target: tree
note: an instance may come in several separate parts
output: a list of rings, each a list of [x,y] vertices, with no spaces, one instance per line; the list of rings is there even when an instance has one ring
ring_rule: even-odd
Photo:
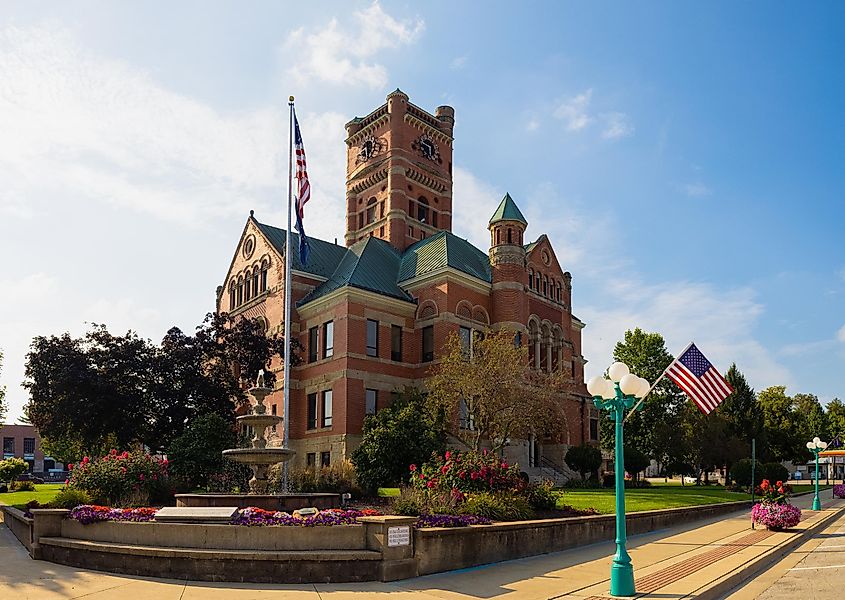
[[[4,421],[8,408],[5,401],[5,397],[6,391],[5,386],[0,386],[0,424]],[[0,350],[0,373],[2,373],[3,354]]]
[[[365,418],[361,445],[351,454],[351,460],[356,469],[359,484],[369,491],[407,481],[410,464],[420,465],[428,460],[434,452],[442,453],[445,449],[444,418],[442,413],[432,412],[420,390],[406,386],[392,404]]]
[[[733,434],[728,421],[718,410],[706,415],[691,403],[688,403],[683,420],[687,451],[688,462],[693,466],[694,474],[700,479],[703,474],[706,483],[710,471],[724,467],[729,467],[736,461],[746,456],[746,444]]]
[[[15,457],[3,460],[0,460],[0,482],[10,482],[16,480],[18,476],[24,473],[28,470],[28,464],[25,460]]]
[[[102,455],[111,448],[143,444],[155,450],[166,448],[199,415],[213,413],[231,421],[236,405],[247,401],[244,388],[253,382],[260,368],[267,370],[266,381],[271,387],[275,377],[270,369],[271,361],[282,353],[284,345],[279,336],[267,336],[256,320],[209,314],[192,337],[175,328],[170,330],[158,346],[131,331],[119,336],[113,335],[102,325],[96,325],[80,339],[67,335],[34,338],[27,358],[25,387],[30,391],[30,399],[25,408],[26,415],[40,431],[51,451],[66,462],[88,455]],[[292,365],[298,364],[298,355],[291,354]]]
[[[602,457],[601,452],[597,447],[587,444],[583,444],[579,446],[571,446],[567,451],[564,460],[568,466],[574,470],[579,472],[582,480],[586,480],[597,472],[602,463]]]
[[[835,398],[826,405],[829,431],[831,438],[838,435],[845,442],[845,404],[839,398]]]
[[[626,471],[631,474],[633,480],[638,482],[640,473],[646,469],[650,464],[650,458],[646,454],[635,447],[625,447],[624,466]]]
[[[804,446],[806,440],[802,441],[802,426],[795,410],[793,399],[785,394],[785,386],[773,386],[763,390],[758,394],[766,436],[766,444],[761,453],[762,460],[798,462],[806,459],[806,450]]]
[[[236,447],[238,438],[233,422],[216,413],[209,413],[195,418],[181,435],[174,439],[167,448],[170,475],[178,480],[186,489],[207,488],[210,476],[224,470],[223,450]]]
[[[558,394],[567,386],[563,371],[548,373],[533,370],[528,363],[527,347],[514,345],[514,331],[502,329],[483,338],[476,336],[471,351],[465,348],[459,336],[451,334],[444,345],[445,354],[428,382],[428,402],[433,412],[460,417],[451,421],[451,432],[473,450],[479,451],[482,440],[488,440],[495,452],[505,446],[510,438],[528,438],[532,433],[553,435],[560,432],[566,421]]]
[[[679,460],[682,457],[676,455],[681,446],[679,438],[681,416],[686,398],[670,380],[664,378],[645,400],[641,411],[632,413],[625,424],[625,438],[626,452],[628,447],[636,448],[647,455],[653,457],[663,465]],[[663,336],[658,333],[650,333],[636,328],[625,332],[624,339],[616,344],[613,354],[614,360],[626,363],[633,373],[653,383],[674,359],[667,350]],[[602,447],[612,450],[615,446],[613,418],[604,418],[602,423],[601,434]]]
[[[827,416],[817,396],[813,394],[799,393],[794,396],[793,400],[796,412],[796,417],[799,423],[801,440],[805,443],[817,436],[824,440],[829,440],[830,436]]]

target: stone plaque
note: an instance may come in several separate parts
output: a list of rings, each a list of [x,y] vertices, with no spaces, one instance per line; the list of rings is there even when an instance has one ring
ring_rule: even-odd
[[[219,522],[226,523],[231,521],[238,513],[238,507],[164,507],[155,513],[155,520],[159,522],[195,522],[206,523]]]
[[[388,547],[405,546],[410,545],[410,526],[397,526],[395,527],[388,527],[387,538],[388,536]]]

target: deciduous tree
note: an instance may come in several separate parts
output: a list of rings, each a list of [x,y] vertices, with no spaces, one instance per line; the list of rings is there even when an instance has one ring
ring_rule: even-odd
[[[501,448],[512,438],[527,438],[532,434],[559,433],[566,422],[559,393],[564,390],[568,382],[562,371],[547,373],[529,367],[527,347],[515,345],[515,332],[504,329],[484,337],[476,336],[470,351],[464,347],[459,336],[453,334],[447,339],[442,360],[433,370],[433,374],[428,383],[428,399],[432,410],[460,418],[452,420],[451,432],[475,451],[479,450],[483,440],[489,441],[495,451]]]

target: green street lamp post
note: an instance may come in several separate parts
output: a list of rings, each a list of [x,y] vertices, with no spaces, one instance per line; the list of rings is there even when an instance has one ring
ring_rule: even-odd
[[[812,508],[815,511],[821,510],[821,505],[819,495],[819,453],[827,448],[827,443],[820,440],[820,437],[814,437],[814,439],[806,444],[807,448],[815,455],[815,493]]]
[[[645,397],[651,387],[648,381],[630,373],[628,366],[620,362],[615,362],[608,370],[609,380],[598,376],[591,379],[587,385],[588,391],[593,397],[594,405],[600,410],[606,410],[613,416],[615,424],[615,479],[616,551],[611,569],[610,592],[612,596],[632,596],[636,595],[632,562],[626,548],[625,494],[624,479],[624,452],[623,425],[626,409],[631,409],[637,400]]]

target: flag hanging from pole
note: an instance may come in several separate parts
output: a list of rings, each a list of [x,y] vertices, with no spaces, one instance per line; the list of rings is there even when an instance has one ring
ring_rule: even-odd
[[[734,391],[724,378],[692,342],[683,353],[670,364],[664,373],[688,395],[705,415],[709,415],[719,404]]]
[[[303,226],[304,211],[304,207],[310,198],[310,184],[307,172],[306,157],[299,125],[294,110],[295,148],[297,194],[295,206],[296,216],[296,228],[299,234],[299,251],[300,263],[303,265],[307,264],[309,253],[310,255],[310,245]]]

